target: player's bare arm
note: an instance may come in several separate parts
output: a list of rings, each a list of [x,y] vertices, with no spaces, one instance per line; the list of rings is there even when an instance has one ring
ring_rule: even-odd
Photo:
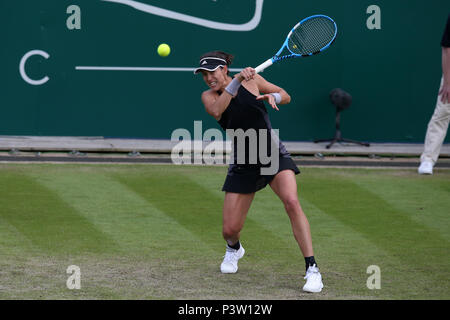
[[[274,84],[269,82],[259,75],[256,75],[255,78],[258,88],[258,89],[261,94],[256,98],[259,100],[266,100],[274,109],[279,110],[276,102],[273,93],[278,93],[282,99],[277,104],[286,104],[290,103],[291,99],[290,95],[286,91],[280,87]]]
[[[219,94],[216,92],[211,90],[203,91],[201,98],[207,112],[209,114],[214,117],[217,121],[220,120],[222,114],[228,106],[232,98],[232,96],[225,92]]]

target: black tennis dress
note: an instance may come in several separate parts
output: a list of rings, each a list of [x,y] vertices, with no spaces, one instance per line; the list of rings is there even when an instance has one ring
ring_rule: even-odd
[[[292,170],[295,174],[299,174],[300,172],[282,142],[274,138],[271,130],[272,128],[264,102],[260,100],[256,100],[256,96],[241,85],[236,96],[231,101],[228,107],[222,114],[218,122],[224,131],[232,129],[233,137],[233,160],[229,167],[227,175],[222,191],[238,193],[252,193],[262,189],[270,183],[278,172],[285,170]],[[272,143],[278,143],[277,153],[279,157],[278,169],[275,164],[271,167],[271,162],[267,163],[267,158],[271,156],[271,147]],[[237,135],[239,131],[252,134],[246,134],[247,137],[251,136],[254,138],[245,138],[245,158],[243,155],[242,144],[238,144]],[[276,169],[275,174],[265,175],[261,174],[261,168],[270,167]],[[261,153],[266,155],[265,159],[260,156],[260,140],[266,138],[266,150],[262,150]],[[257,157],[250,157],[250,150],[257,151]],[[260,129],[265,129],[266,135],[260,134]],[[241,142],[244,141],[241,137]],[[238,159],[238,154],[241,155]]]

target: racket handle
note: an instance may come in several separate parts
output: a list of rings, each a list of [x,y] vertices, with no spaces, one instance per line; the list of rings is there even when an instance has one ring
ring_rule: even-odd
[[[258,73],[264,71],[264,69],[265,69],[273,64],[272,58],[269,59],[255,68],[255,72]]]

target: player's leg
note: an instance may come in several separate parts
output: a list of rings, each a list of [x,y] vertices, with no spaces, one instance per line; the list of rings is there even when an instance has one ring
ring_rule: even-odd
[[[240,242],[240,233],[244,225],[247,214],[255,194],[254,193],[244,194],[226,192],[225,197],[223,211],[223,228],[222,232],[224,238],[227,243],[226,253],[223,261],[221,265],[221,269],[222,273],[235,273],[238,269],[237,262],[244,255],[245,251]]]
[[[243,194],[238,193],[226,192],[225,197],[223,211],[223,236],[229,246],[233,246],[235,244],[239,241],[240,233],[244,225],[245,220],[252,201],[254,197],[255,193]]]
[[[302,209],[298,199],[296,178],[293,171],[289,170],[285,170],[278,173],[271,182],[270,185],[274,192],[276,193],[283,203],[286,211],[289,217],[295,238],[305,258],[314,255],[312,246],[312,242],[309,223]]]
[[[315,261],[312,245],[312,242],[309,223],[302,209],[298,198],[297,189],[297,185],[294,172],[290,170],[283,170],[277,174],[271,182],[270,186],[282,201],[290,220],[294,236],[305,258],[306,268],[306,282],[303,288],[304,291],[311,292],[319,292],[323,289],[322,277]]]

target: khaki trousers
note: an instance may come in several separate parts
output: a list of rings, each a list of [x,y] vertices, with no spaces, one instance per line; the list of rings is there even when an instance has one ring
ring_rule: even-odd
[[[432,161],[433,165],[436,162],[439,156],[442,145],[447,133],[448,128],[450,119],[450,103],[442,103],[441,96],[438,96],[436,106],[433,114],[428,124],[424,145],[424,150],[421,156],[421,162],[426,161]],[[443,82],[443,78],[442,78],[440,87],[442,87]]]

